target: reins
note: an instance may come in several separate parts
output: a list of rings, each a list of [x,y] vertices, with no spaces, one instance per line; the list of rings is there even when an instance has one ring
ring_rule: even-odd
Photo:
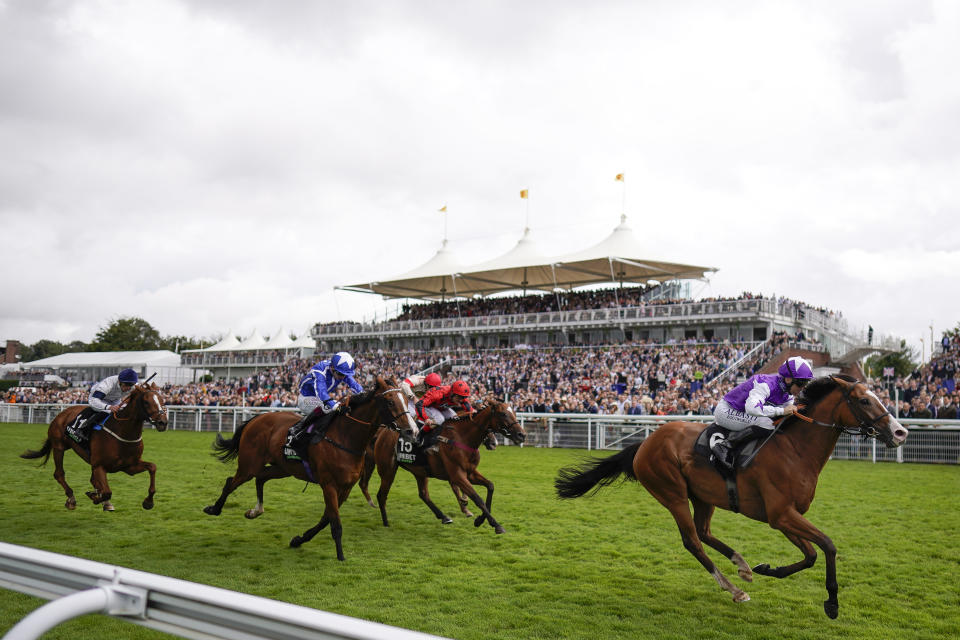
[[[852,402],[851,394],[857,383],[849,389],[841,388],[842,398],[858,422],[858,427],[848,427],[834,423],[826,423],[799,413],[795,413],[791,415],[810,424],[836,429],[849,435],[863,435],[867,437],[877,437],[879,433],[875,426],[878,421],[890,415],[890,411],[886,410],[881,415],[871,419],[856,403]]]

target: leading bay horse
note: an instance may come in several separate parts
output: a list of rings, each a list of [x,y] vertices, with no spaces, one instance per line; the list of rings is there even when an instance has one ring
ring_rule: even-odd
[[[803,554],[803,560],[775,568],[763,563],[751,569],[742,556],[713,535],[709,526],[715,508],[731,509],[724,480],[706,459],[694,453],[694,443],[707,425],[687,422],[671,422],[658,427],[647,439],[605,459],[593,459],[580,466],[561,469],[554,485],[560,498],[575,498],[598,490],[622,477],[640,482],[674,517],[684,546],[737,602],[749,600],[749,596],[730,582],[704,552],[702,541],[736,564],[741,578],[750,583],[753,573],[782,578],[814,565],[817,555],[814,544],[826,555],[826,588],[828,595],[823,608],[830,619],[838,616],[835,544],[803,516],[813,500],[818,476],[831,455],[842,432],[877,438],[893,449],[905,443],[908,431],[886,410],[880,400],[865,385],[845,375],[818,378],[807,385],[796,402],[803,412],[783,419],[777,436],[767,441],[748,468],[740,470],[737,477],[741,513],[782,532]],[[692,518],[688,502],[693,504]]]
[[[475,414],[467,414],[446,420],[440,427],[441,431],[436,448],[427,449],[427,466],[398,463],[396,455],[398,434],[386,432],[380,435],[374,445],[374,457],[380,478],[380,485],[377,498],[384,526],[389,526],[385,504],[399,465],[415,476],[418,486],[419,497],[445,525],[453,521],[431,501],[427,486],[429,477],[445,480],[472,500],[482,512],[473,522],[478,528],[486,519],[498,534],[504,533],[504,529],[493,517],[490,511],[494,489],[493,483],[478,472],[479,448],[490,432],[499,432],[517,444],[523,443],[526,434],[511,408],[502,401],[490,398]],[[474,488],[474,484],[485,486],[487,490],[486,501],[482,500]]]
[[[85,493],[96,504],[102,504],[104,511],[113,511],[112,494],[105,474],[122,471],[131,476],[148,470],[150,480],[148,495],[141,504],[144,509],[152,509],[154,504],[156,464],[140,459],[143,451],[142,431],[144,421],[149,420],[159,433],[166,430],[168,421],[166,409],[156,385],[149,383],[142,383],[133,387],[116,412],[112,413],[100,428],[92,431],[89,442],[89,450],[67,435],[66,429],[88,405],[75,405],[61,411],[50,424],[47,437],[39,451],[28,450],[19,457],[26,459],[44,458],[40,465],[46,464],[52,452],[55,465],[54,477],[63,488],[67,497],[66,508],[73,511],[77,506],[72,488],[66,483],[63,462],[64,452],[72,448],[91,467],[91,483],[95,490]]]
[[[268,480],[291,476],[321,485],[325,507],[323,515],[318,524],[290,541],[290,547],[298,547],[308,541],[329,524],[339,560],[344,561],[339,507],[346,499],[362,473],[364,452],[373,436],[381,426],[416,435],[419,429],[408,412],[406,397],[394,380],[378,376],[372,389],[348,397],[343,403],[344,412],[333,419],[321,439],[307,447],[307,461],[288,461],[282,453],[289,428],[299,420],[298,414],[287,412],[273,412],[255,416],[241,425],[230,439],[225,439],[218,434],[214,446],[221,461],[238,460],[237,473],[227,478],[220,496],[215,503],[204,508],[204,513],[219,516],[228,496],[237,488],[252,478],[256,479],[257,505],[245,513],[246,517],[252,519],[263,513],[263,486]]]

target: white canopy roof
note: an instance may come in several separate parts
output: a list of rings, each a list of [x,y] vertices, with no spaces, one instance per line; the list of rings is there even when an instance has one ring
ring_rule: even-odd
[[[204,351],[227,351],[235,349],[239,342],[236,337],[232,333],[232,331],[228,330],[223,338],[218,343],[201,350]]]
[[[293,347],[293,341],[282,327],[278,333],[265,342],[260,348],[265,350],[270,349],[284,349]]]
[[[291,347],[300,348],[316,348],[316,342],[311,335],[310,328],[307,329],[307,330],[292,342]]]
[[[606,239],[582,251],[549,258],[544,255],[532,240],[527,228],[515,247],[500,257],[457,270],[444,246],[432,259],[417,269],[387,281],[346,286],[341,289],[379,294],[388,298],[404,297],[430,299],[440,299],[453,296],[468,297],[512,290],[533,290],[552,291],[556,288],[569,289],[584,285],[617,282],[645,283],[650,280],[700,279],[716,268],[645,259],[644,250],[626,221],[626,216],[621,216],[621,222]]]
[[[70,352],[21,364],[24,369],[39,368],[49,368],[54,369],[75,367],[115,367],[119,369],[127,367],[180,367],[180,356],[172,351],[164,350],[151,350],[147,351],[97,352]]]
[[[229,350],[253,350],[260,349],[265,343],[264,339],[255,328],[252,333],[238,344]]]

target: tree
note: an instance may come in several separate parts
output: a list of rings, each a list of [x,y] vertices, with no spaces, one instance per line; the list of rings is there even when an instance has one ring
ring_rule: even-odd
[[[90,351],[132,351],[155,350],[160,349],[162,340],[159,332],[146,321],[137,317],[121,317],[110,322],[106,327],[102,327],[97,333],[94,341],[90,346]]]
[[[59,342],[47,339],[42,339],[32,345],[23,347],[21,351],[21,362],[29,362],[62,354],[67,350],[65,346]]]
[[[905,340],[901,340],[900,349],[897,353],[871,356],[866,360],[866,374],[874,378],[882,378],[884,368],[893,367],[895,371],[896,376],[902,377],[907,375],[916,369],[918,359],[916,351],[913,347],[908,346]]]
[[[178,336],[166,336],[162,338],[159,348],[179,353],[185,350],[201,348],[201,340],[197,338],[180,335]],[[210,340],[204,341],[209,347]]]

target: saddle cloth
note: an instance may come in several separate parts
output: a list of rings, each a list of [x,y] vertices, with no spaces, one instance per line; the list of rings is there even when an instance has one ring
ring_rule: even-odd
[[[731,431],[712,422],[699,436],[695,444],[695,452],[701,455],[713,464],[724,475],[726,470],[717,463],[713,454],[711,445],[716,443],[716,439],[726,439]],[[733,452],[736,468],[743,469],[749,466],[760,447],[767,439],[762,437],[758,439],[755,438],[742,445],[738,446]]]

